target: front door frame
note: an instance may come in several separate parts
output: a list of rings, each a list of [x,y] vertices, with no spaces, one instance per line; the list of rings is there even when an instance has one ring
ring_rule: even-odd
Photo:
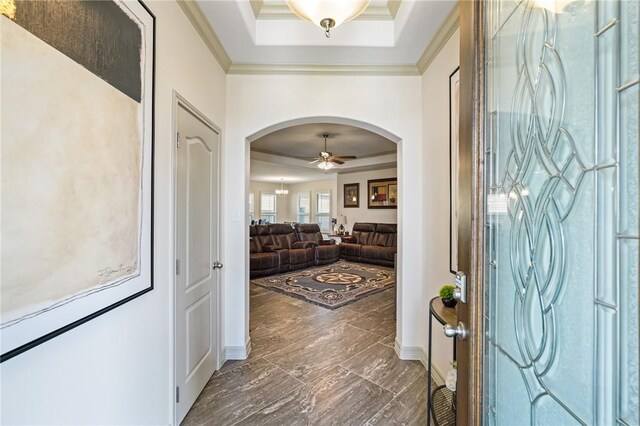
[[[485,89],[484,78],[484,50],[485,36],[484,27],[485,1],[462,1],[460,17],[460,103],[459,190],[458,262],[460,270],[466,272],[468,277],[468,302],[459,304],[457,309],[458,321],[462,321],[470,331],[470,337],[466,341],[456,340],[456,347],[458,362],[457,425],[473,425],[482,423],[483,323],[484,308],[483,291],[484,228],[484,106]]]
[[[172,120],[171,145],[172,195],[172,210],[173,218],[172,225],[173,269],[171,296],[171,345],[172,367],[170,397],[172,402],[171,409],[172,424],[177,425],[177,370],[177,305],[177,276],[175,272],[175,262],[177,258],[177,233],[178,229],[177,200],[177,155],[178,113],[180,106],[188,111],[218,134],[217,155],[217,165],[218,175],[217,184],[218,208],[220,208],[222,189],[221,157],[222,151],[222,129],[216,125],[194,106],[175,90],[172,91]],[[218,274],[214,297],[214,305],[216,309],[216,340],[214,344],[216,348],[214,364],[217,371],[220,367],[223,349],[221,336],[222,336],[223,312],[221,292],[224,274]],[[216,219],[218,232],[217,241],[217,248],[218,256],[222,258],[222,242],[220,237],[223,223],[221,214],[218,214]]]

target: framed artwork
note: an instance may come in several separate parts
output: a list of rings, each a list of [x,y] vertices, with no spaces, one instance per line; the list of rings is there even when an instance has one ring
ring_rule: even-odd
[[[5,361],[131,300],[153,289],[152,241],[155,17],[141,1],[119,1],[63,0],[33,1],[14,0],[11,8],[1,8],[2,94],[1,165],[2,221],[0,225],[2,285],[0,289],[0,361]]]
[[[348,184],[344,184],[343,189],[343,194],[344,200],[343,204],[345,208],[355,208],[359,207],[359,183],[352,183]]]
[[[450,232],[450,272],[454,274],[458,272],[458,256],[457,243],[458,219],[458,206],[457,202],[458,190],[458,158],[459,136],[459,83],[460,77],[458,66],[449,77],[449,90],[450,142],[450,216],[449,224]]]
[[[368,180],[368,208],[372,209],[379,208],[397,208],[398,199],[397,184],[397,178],[387,178],[389,179]]]

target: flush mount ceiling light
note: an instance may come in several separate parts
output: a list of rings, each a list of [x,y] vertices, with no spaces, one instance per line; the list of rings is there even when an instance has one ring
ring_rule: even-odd
[[[324,29],[326,37],[329,38],[331,29],[351,20],[357,17],[366,9],[371,0],[287,0],[287,5],[297,16],[318,26]]]

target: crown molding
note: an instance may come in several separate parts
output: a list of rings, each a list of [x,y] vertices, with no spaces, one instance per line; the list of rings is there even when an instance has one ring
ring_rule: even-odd
[[[416,65],[420,74],[423,74],[428,67],[442,49],[453,34],[459,27],[460,23],[460,7],[458,3],[446,19],[419,59]]]
[[[230,58],[201,9],[195,0],[176,0],[178,4],[181,8],[216,59],[226,74],[233,63]]]
[[[420,75],[419,71],[416,65],[411,64],[401,65],[365,65],[333,64],[245,64],[233,63],[228,70],[228,74],[247,75],[273,75],[277,74],[286,75],[341,75],[386,76],[416,76]]]
[[[387,7],[393,19],[395,19],[398,11],[400,7],[401,3],[402,0],[388,0],[387,3]]]
[[[458,4],[452,11],[441,26],[432,41],[427,47],[416,64],[389,65],[339,64],[267,64],[233,63],[198,4],[196,0],[176,0],[179,5],[220,65],[225,73],[241,75],[350,75],[373,76],[415,76],[423,74],[426,69],[458,28],[460,12]],[[387,14],[395,15],[400,4],[400,0],[389,0],[385,9]],[[255,12],[259,7],[263,8],[261,0],[252,0],[252,6]]]

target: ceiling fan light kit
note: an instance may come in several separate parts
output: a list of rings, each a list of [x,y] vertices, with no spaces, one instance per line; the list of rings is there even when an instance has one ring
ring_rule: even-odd
[[[334,167],[335,164],[341,165],[344,164],[344,160],[356,159],[356,156],[335,156],[330,152],[327,151],[327,139],[329,138],[329,134],[325,133],[321,135],[324,139],[324,151],[319,152],[319,157],[310,162],[309,164],[313,164],[317,163],[318,167],[323,170],[326,171]]]
[[[324,29],[326,37],[329,38],[331,29],[351,20],[357,17],[366,9],[371,0],[287,0],[288,7],[299,17]]]

